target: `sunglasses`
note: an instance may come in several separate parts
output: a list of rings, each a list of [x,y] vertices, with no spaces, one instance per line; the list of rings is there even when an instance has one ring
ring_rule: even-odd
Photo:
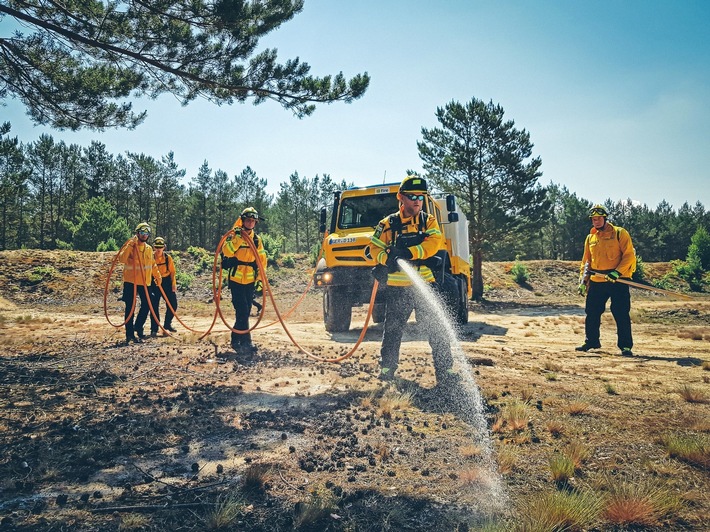
[[[138,234],[143,235],[150,235],[150,231],[148,231],[142,230],[138,232]]]
[[[248,218],[258,220],[258,214],[250,213],[248,213],[241,216],[244,218]]]
[[[405,194],[404,196],[410,200],[413,201],[424,201],[425,196],[424,195],[410,194]]]

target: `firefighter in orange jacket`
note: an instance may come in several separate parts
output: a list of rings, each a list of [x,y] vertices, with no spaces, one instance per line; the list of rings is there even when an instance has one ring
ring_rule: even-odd
[[[617,326],[617,344],[623,356],[632,356],[633,343],[630,316],[631,307],[629,285],[615,282],[620,278],[631,279],[636,267],[636,255],[629,233],[624,229],[613,225],[607,221],[608,213],[602,205],[595,205],[590,209],[589,216],[593,226],[585,241],[580,273],[579,294],[586,297],[585,308],[585,343],[575,349],[579,352],[601,347],[600,338],[601,317],[605,309],[607,300],[611,299],[611,311]],[[590,275],[590,270],[596,274]]]
[[[164,237],[156,237],[153,244],[154,250],[154,259],[162,278],[161,284],[156,283],[152,292],[152,304],[157,320],[151,315],[151,336],[156,336],[159,328],[160,316],[160,300],[166,298],[166,310],[163,328],[168,331],[173,332],[177,331],[172,325],[172,321],[174,317],[174,312],[178,307],[177,296],[176,273],[174,260],[170,254],[165,251],[166,247],[166,243]]]
[[[249,320],[255,289],[255,285],[259,278],[259,263],[264,270],[267,264],[267,257],[262,240],[255,234],[254,229],[260,218],[258,212],[252,207],[247,207],[242,211],[233,228],[234,234],[232,238],[225,243],[222,249],[222,267],[229,270],[229,286],[231,294],[232,304],[235,310],[236,317],[233,329],[240,331],[245,331],[249,329]],[[252,343],[250,332],[242,333],[231,332],[231,346],[239,354],[250,356],[256,352],[256,348]],[[252,240],[257,250],[257,257],[242,236],[248,235]]]
[[[152,230],[147,222],[140,222],[135,229],[135,236],[130,239],[119,252],[119,261],[124,264],[123,279],[123,290],[122,299],[125,303],[125,317],[126,343],[135,342],[141,342],[145,337],[143,330],[149,311],[148,294],[154,278],[157,284],[162,282],[161,275],[155,263],[152,248],[147,243]],[[134,289],[140,299],[140,308],[136,316],[132,310],[134,306]]]
[[[413,309],[421,319],[429,314],[429,305],[423,296],[411,286],[411,279],[398,267],[397,260],[402,259],[408,261],[426,282],[435,283],[434,273],[423,261],[432,257],[442,248],[443,237],[436,217],[421,210],[428,192],[426,180],[417,176],[408,176],[401,182],[397,196],[400,202],[400,210],[380,220],[371,239],[373,256],[378,264],[386,266],[387,272],[385,296],[386,308],[381,353],[380,380],[391,381],[398,366],[399,355],[404,328]],[[444,328],[430,322],[423,325],[428,333],[438,384],[448,384],[457,377],[452,373],[453,362],[449,340]]]

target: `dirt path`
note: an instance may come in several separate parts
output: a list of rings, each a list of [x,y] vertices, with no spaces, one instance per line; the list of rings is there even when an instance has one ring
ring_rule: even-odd
[[[0,305],[2,412],[0,423],[0,520],[18,530],[175,530],[218,529],[209,516],[230,497],[239,502],[235,521],[245,530],[436,530],[475,529],[492,520],[501,531],[540,522],[543,502],[572,488],[610,497],[620,487],[642,487],[673,495],[678,502],[648,514],[647,530],[703,530],[710,512],[708,464],[671,457],[661,441],[667,435],[708,439],[710,422],[710,302],[705,296],[685,304],[654,296],[634,297],[635,358],[617,357],[613,319],[606,313],[602,326],[602,349],[580,354],[573,348],[584,340],[582,301],[560,288],[555,297],[536,295],[536,290],[515,290],[471,308],[470,321],[458,334],[467,370],[485,400],[485,441],[495,460],[492,471],[480,443],[482,434],[471,424],[469,391],[447,396],[436,388],[429,346],[419,326],[412,320],[405,332],[398,383],[385,387],[375,379],[382,327],[372,324],[358,352],[340,364],[320,363],[297,351],[278,324],[252,333],[260,351],[254,361],[241,360],[231,351],[225,326],[203,341],[189,332],[124,347],[122,330],[111,327],[102,314],[100,291],[93,290],[84,301],[73,295],[63,302],[40,306],[41,294],[4,290]],[[319,295],[312,294],[286,323],[297,342],[321,358],[335,358],[349,351],[359,335],[366,309],[355,309],[351,332],[331,335],[323,328]],[[180,300],[185,323],[203,332],[211,322],[210,305],[200,294]],[[563,486],[552,481],[551,460],[572,450],[583,453],[572,478]],[[601,510],[583,527],[608,530],[617,525]],[[279,301],[295,302],[296,293],[283,278],[277,285]],[[110,302],[111,321],[120,322],[121,305]],[[233,318],[231,309],[223,303],[226,320]],[[263,323],[274,321],[270,311]],[[708,447],[699,456],[707,461]]]

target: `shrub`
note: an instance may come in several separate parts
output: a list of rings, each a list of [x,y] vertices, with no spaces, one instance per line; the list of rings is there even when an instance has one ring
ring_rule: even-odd
[[[292,254],[288,254],[283,258],[282,263],[284,267],[290,268],[294,268],[296,264],[294,258]]]
[[[194,281],[194,276],[185,272],[179,271],[176,274],[176,283],[178,290],[183,292],[189,290],[193,281]]]
[[[285,240],[285,236],[273,237],[268,234],[262,234],[258,236],[262,241],[267,257],[269,263],[274,264],[280,257]]]
[[[519,256],[516,256],[516,261],[512,267],[510,272],[515,282],[520,285],[527,283],[529,280],[529,273],[526,265],[519,261]]]
[[[103,241],[99,243],[96,249],[97,252],[114,251],[118,251],[119,247],[116,241],[112,236],[107,241]]]
[[[640,255],[637,255],[637,260],[636,269],[632,275],[632,280],[637,281],[643,281],[645,278],[645,265]]]
[[[187,248],[187,252],[197,260],[197,265],[196,267],[197,273],[203,272],[212,269],[214,261],[214,256],[205,249],[201,247],[195,246],[191,246]]]
[[[54,278],[58,271],[51,265],[46,266],[37,266],[32,269],[27,275],[27,279],[32,283],[37,283]]]

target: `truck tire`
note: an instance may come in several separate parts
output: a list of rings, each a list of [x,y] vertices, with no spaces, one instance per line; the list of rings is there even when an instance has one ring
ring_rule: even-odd
[[[350,300],[344,290],[334,287],[330,287],[325,289],[323,297],[323,310],[325,329],[329,332],[344,332],[349,330],[352,316],[352,308]]]
[[[456,315],[455,317],[457,325],[464,325],[468,323],[469,314],[468,309],[468,300],[467,282],[465,277],[458,277],[458,283],[460,288]]]

